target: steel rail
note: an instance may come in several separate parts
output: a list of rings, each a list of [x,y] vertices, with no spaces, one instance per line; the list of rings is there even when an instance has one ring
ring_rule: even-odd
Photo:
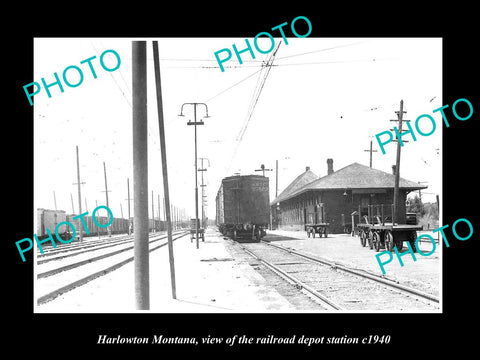
[[[401,290],[429,300],[434,302],[439,303],[440,301],[438,297],[434,295],[396,283],[378,276],[367,274],[345,266],[322,259],[306,254],[275,244],[262,240],[262,242],[271,246],[292,254],[299,256],[314,262],[323,264],[331,267],[337,269],[362,277],[375,281],[394,288],[397,290]]]
[[[134,256],[132,256],[126,259],[125,259],[120,262],[75,281],[42,296],[37,299],[37,306],[46,303],[67,292],[72,290],[77,287],[81,286],[99,277],[107,274],[113,271],[134,260]],[[165,242],[151,249],[149,249],[149,253],[162,247],[168,244],[168,242]],[[189,234],[189,232],[186,232],[172,239],[174,241]]]
[[[322,306],[324,302],[331,308],[335,310],[345,310],[342,306],[334,302],[328,298],[321,294],[316,290],[309,286],[293,276],[282,270],[278,267],[271,263],[261,258],[250,250],[243,246],[239,244],[242,249],[247,253],[256,259],[265,266],[269,269],[274,272],[300,289],[303,289],[309,293],[322,301]]]
[[[49,254],[49,257],[43,259],[37,260],[37,265],[39,265],[52,261],[60,260],[68,257],[75,256],[85,253],[99,250],[104,249],[111,247],[124,245],[134,241],[132,236],[128,238],[123,238],[122,240],[118,240],[110,242],[105,242],[103,241],[87,247],[80,247],[76,249],[70,249],[69,254],[54,256],[56,254]],[[167,234],[154,234],[149,237],[154,239],[149,242],[151,243],[160,240],[166,237],[168,235]],[[179,233],[178,231],[175,235]],[[73,253],[73,251],[77,251]]]
[[[55,247],[51,246],[45,248],[43,254],[39,252],[39,249],[37,249],[37,258],[40,258],[52,256],[65,252],[70,252],[75,251],[81,249],[85,249],[97,246],[101,244],[109,243],[110,244],[121,242],[133,241],[133,235],[124,234],[124,235],[110,239],[105,237],[99,239],[81,243],[73,241],[74,242]],[[160,235],[157,233],[150,233],[148,238],[153,237]]]
[[[127,247],[101,255],[83,260],[47,271],[37,274],[37,279],[39,279],[51,276],[61,272],[73,269],[80,266],[112,256],[119,254],[123,252],[128,251],[134,248],[133,244],[132,246]],[[166,234],[152,240],[148,242],[151,243],[164,239],[168,236]],[[84,252],[77,253],[73,255],[78,255],[87,252],[95,250],[101,250],[106,247],[101,247],[97,249],[90,249]]]

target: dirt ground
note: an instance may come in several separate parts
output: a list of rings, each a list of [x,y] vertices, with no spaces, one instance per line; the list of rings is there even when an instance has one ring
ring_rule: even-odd
[[[362,248],[359,238],[344,234],[329,234],[327,238],[308,238],[305,231],[288,231],[276,230],[270,231],[264,239],[287,247],[321,257],[328,260],[352,267],[362,269],[377,275],[383,275],[376,256],[385,250],[381,249],[378,253],[367,246]],[[441,245],[437,244],[433,255],[425,256],[415,252],[415,261],[410,254],[405,252],[405,246],[400,259],[404,262],[402,267],[395,253],[391,262],[384,264],[385,277],[403,284],[435,295],[440,297],[442,272]],[[434,245],[428,241],[421,241],[419,246],[422,253],[429,253]],[[380,256],[380,262],[386,262],[389,258],[389,254],[384,254]],[[430,234],[436,239],[438,234]]]

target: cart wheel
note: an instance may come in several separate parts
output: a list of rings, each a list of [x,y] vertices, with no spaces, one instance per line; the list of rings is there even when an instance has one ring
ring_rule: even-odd
[[[385,235],[385,249],[388,251],[393,251],[393,236],[391,232],[389,231],[387,231]]]
[[[399,253],[402,250],[403,246],[403,242],[400,238],[400,240],[394,240],[394,245],[396,248]]]
[[[327,238],[328,234],[327,228],[325,228],[323,234],[324,232],[324,237]]]
[[[369,248],[372,249],[373,249],[374,245],[373,240],[373,232],[370,230],[368,233],[368,240]]]
[[[237,238],[237,233],[236,229],[234,229],[232,234],[232,238],[235,242]]]
[[[360,242],[363,248],[364,247],[366,246],[366,235],[364,231],[362,230],[359,235],[360,237]]]
[[[373,235],[373,242],[376,252],[379,252],[380,250],[380,238],[378,233],[374,232]]]
[[[417,252],[417,249],[415,245],[416,239],[416,231],[411,231],[408,236],[408,240],[412,249],[413,249],[413,252]]]

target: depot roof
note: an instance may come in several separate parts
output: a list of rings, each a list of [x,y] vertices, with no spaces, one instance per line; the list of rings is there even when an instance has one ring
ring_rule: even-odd
[[[271,203],[277,203],[282,201],[290,197],[290,195],[297,191],[299,189],[310,183],[319,177],[315,174],[307,167],[305,172],[301,174],[276,198]]]
[[[284,196],[282,196],[288,188],[273,202],[276,203],[289,199],[307,191],[314,190],[356,189],[384,189],[393,188],[395,183],[395,176],[391,173],[389,173],[362,165],[355,162],[341,169],[323,177],[314,180],[294,189]],[[428,188],[416,182],[400,178],[399,184],[399,188],[411,191]]]

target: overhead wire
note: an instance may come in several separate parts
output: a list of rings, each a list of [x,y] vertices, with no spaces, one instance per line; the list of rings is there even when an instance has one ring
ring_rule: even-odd
[[[235,149],[228,168],[227,173],[230,171],[232,165],[237,153],[239,147],[242,141],[245,134],[262,91],[270,71],[277,52],[281,44],[280,41],[272,54],[264,65],[262,65],[262,70],[266,69],[262,77],[260,73],[260,75],[252,97],[246,118],[238,135],[236,141]]]
[[[256,71],[239,81],[227,88],[221,91],[212,97],[204,101],[206,103],[210,102],[212,100],[222,94],[236,86],[245,81],[254,75],[262,71],[264,69],[262,68],[261,68]]]
[[[302,53],[285,56],[277,58],[277,61],[280,61],[284,59],[294,57],[301,56],[314,53],[326,51],[335,49],[345,47],[353,46],[359,44],[364,43],[364,41],[362,42],[360,42],[342,45],[332,47],[328,48],[319,49]]]

